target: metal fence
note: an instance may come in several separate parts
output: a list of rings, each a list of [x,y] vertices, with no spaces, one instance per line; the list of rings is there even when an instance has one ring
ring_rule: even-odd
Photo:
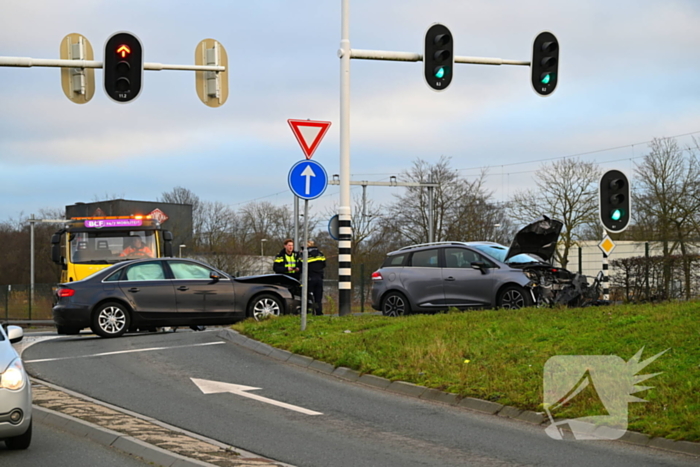
[[[0,319],[6,322],[15,321],[47,321],[52,320],[52,315],[51,311],[56,284],[35,284],[33,291],[30,285],[26,284],[0,285],[0,303],[1,307]]]
[[[648,301],[678,299],[690,299],[700,297],[700,262],[695,254],[683,256],[664,256],[660,243],[656,242],[615,241],[616,246],[608,257],[611,299],[617,301]],[[603,254],[598,246],[598,242],[582,242],[580,246],[573,248],[569,253],[567,269],[584,274],[590,278],[595,277],[602,270]]]

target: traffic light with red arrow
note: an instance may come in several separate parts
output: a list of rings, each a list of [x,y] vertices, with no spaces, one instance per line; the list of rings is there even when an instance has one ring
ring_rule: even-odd
[[[104,61],[103,69],[104,73],[104,85],[105,91],[109,97],[117,102],[126,103],[136,98],[141,92],[143,71],[143,50],[139,39],[131,33],[121,32],[112,35],[105,44]]]

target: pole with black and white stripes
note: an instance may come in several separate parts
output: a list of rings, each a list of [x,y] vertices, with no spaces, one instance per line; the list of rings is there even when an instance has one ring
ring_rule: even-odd
[[[602,265],[603,277],[603,300],[609,301],[609,282],[608,259],[608,255],[605,253],[603,253],[603,261]]]

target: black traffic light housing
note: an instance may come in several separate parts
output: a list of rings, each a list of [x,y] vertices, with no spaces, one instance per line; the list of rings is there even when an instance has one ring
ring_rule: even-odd
[[[136,98],[141,92],[143,72],[143,51],[141,43],[135,35],[125,32],[120,32],[112,35],[105,44],[104,59],[104,85],[105,91],[109,97],[117,102],[126,103]]]
[[[600,218],[603,225],[606,230],[613,233],[618,233],[623,231],[628,227],[632,213],[631,209],[630,186],[627,176],[622,172],[618,170],[611,170],[604,173],[601,178],[599,187],[600,205]]]
[[[531,79],[534,90],[539,94],[543,96],[551,94],[556,88],[558,81],[559,49],[559,45],[555,36],[549,32],[541,32],[535,39],[533,46],[533,52],[531,64]]]
[[[454,60],[454,44],[452,35],[449,29],[443,25],[435,23],[426,31],[424,54],[423,58],[424,66],[424,73],[427,84],[433,89],[437,91],[441,91],[447,88],[452,80]]]

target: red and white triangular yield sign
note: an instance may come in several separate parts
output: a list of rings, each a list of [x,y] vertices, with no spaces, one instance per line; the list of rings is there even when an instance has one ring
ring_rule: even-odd
[[[288,122],[303,151],[306,156],[306,159],[311,159],[315,151],[331,125],[331,122],[323,121],[299,120],[289,119]]]

